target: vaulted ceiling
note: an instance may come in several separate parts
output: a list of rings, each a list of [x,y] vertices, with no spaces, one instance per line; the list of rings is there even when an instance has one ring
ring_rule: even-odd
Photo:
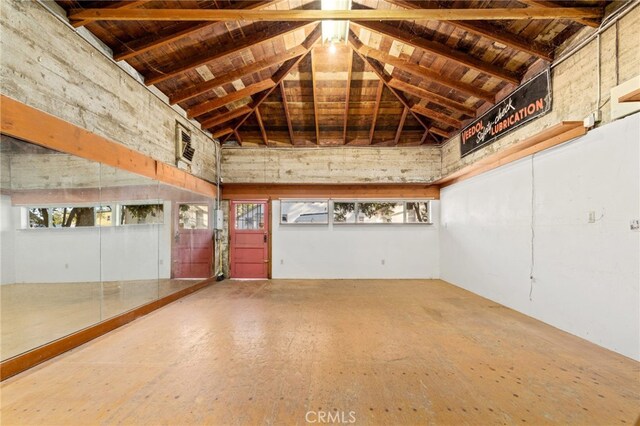
[[[154,85],[221,141],[234,141],[243,146],[409,146],[441,143],[554,59],[555,49],[585,26],[598,27],[607,2],[595,0],[559,1],[523,0],[514,1],[362,0],[344,1],[348,10],[321,10],[328,0],[220,1],[92,1],[58,0],[74,26],[84,26],[113,50],[115,60],[125,60],[145,78],[146,85]],[[323,35],[321,18],[332,17],[348,23],[339,37]]]

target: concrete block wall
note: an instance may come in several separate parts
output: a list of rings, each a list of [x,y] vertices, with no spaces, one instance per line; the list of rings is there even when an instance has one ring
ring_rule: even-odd
[[[0,85],[2,94],[19,101],[150,156],[155,159],[170,164],[175,164],[175,128],[177,120],[191,130],[196,152],[191,171],[194,175],[210,181],[216,181],[216,143],[195,125],[146,88],[138,81],[91,45],[42,6],[34,1],[5,0],[0,3],[2,18],[0,25],[0,49],[2,53],[2,65],[0,73]]]

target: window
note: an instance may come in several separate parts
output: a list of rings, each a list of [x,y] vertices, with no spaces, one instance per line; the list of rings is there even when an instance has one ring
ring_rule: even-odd
[[[401,202],[381,202],[376,201],[372,202],[362,202],[358,204],[357,222],[362,223],[403,223],[404,219],[403,215],[404,211],[404,204]]]
[[[329,220],[328,213],[328,201],[282,201],[280,206],[281,212],[281,224],[328,224]]]
[[[182,229],[208,229],[209,225],[209,205],[189,204],[179,204],[179,220],[178,226]]]
[[[263,204],[257,203],[242,203],[236,204],[235,219],[235,229],[242,230],[257,230],[264,229],[264,215]]]
[[[429,201],[413,201],[411,202],[406,202],[406,223],[431,223],[430,218],[430,206]]]
[[[111,206],[100,206],[95,208],[96,214],[96,226],[111,226],[114,222],[113,211]]]
[[[333,219],[334,223],[356,223],[356,202],[347,202],[337,201],[333,203]]]
[[[164,208],[163,204],[132,204],[128,205],[121,205],[120,225],[143,224],[162,224],[164,221]]]
[[[49,208],[28,208],[28,220],[29,228],[45,228],[49,227]]]
[[[65,227],[74,227],[95,226],[95,212],[94,207],[55,207],[51,209],[51,226],[56,228]]]

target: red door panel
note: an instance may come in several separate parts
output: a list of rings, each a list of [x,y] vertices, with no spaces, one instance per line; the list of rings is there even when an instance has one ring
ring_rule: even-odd
[[[248,200],[248,201],[231,201],[230,224],[230,266],[232,278],[268,278],[269,268],[269,257],[268,246],[269,224],[268,205],[267,201]]]
[[[212,275],[213,249],[213,231],[209,224],[209,206],[203,203],[181,204],[175,203],[174,208],[174,232],[172,250],[172,278],[207,278]]]

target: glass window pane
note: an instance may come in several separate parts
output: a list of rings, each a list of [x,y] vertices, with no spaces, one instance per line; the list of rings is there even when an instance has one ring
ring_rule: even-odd
[[[209,205],[185,204],[179,204],[179,227],[182,229],[208,229],[209,225]]]
[[[406,202],[406,219],[407,223],[430,223],[429,205],[429,201],[417,202]]]
[[[161,204],[134,204],[132,205],[125,205],[121,206],[121,213],[120,224],[122,225],[137,224],[162,224],[164,217],[164,206]]]
[[[93,207],[56,207],[51,210],[52,217],[51,221],[52,227],[70,227],[95,226],[95,212]]]
[[[96,208],[96,226],[109,226],[113,225],[113,212],[111,206],[100,206]]]
[[[328,224],[328,201],[281,201],[281,224]]]
[[[356,223],[356,202],[333,202],[333,219],[334,223]]]
[[[235,228],[239,230],[259,230],[264,229],[264,215],[263,204],[259,203],[240,203],[236,204],[235,221]]]
[[[358,204],[358,223],[403,223],[404,221],[403,215],[404,207],[403,202],[362,202]]]
[[[29,228],[44,228],[49,227],[49,210],[46,208],[28,208],[28,214]]]

